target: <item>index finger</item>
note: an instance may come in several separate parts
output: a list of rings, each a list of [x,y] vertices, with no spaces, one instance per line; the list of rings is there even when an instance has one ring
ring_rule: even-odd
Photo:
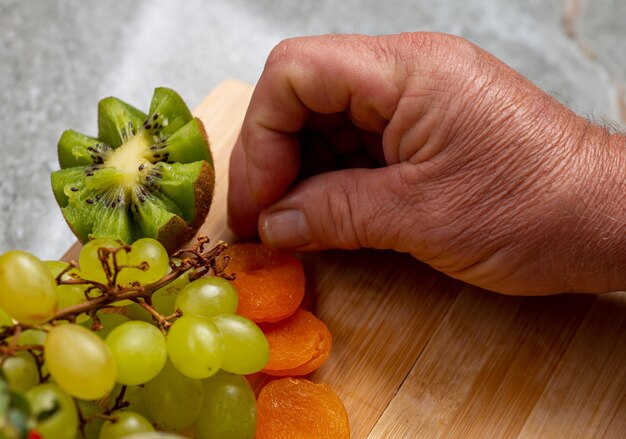
[[[296,134],[303,128],[312,112],[326,114],[346,112],[355,125],[364,130],[381,134],[394,111],[400,94],[393,68],[396,62],[382,37],[369,37],[360,35],[346,36],[327,36],[300,38],[283,41],[271,53],[254,92],[242,127],[241,138],[245,156],[248,184],[252,199],[263,206],[278,200],[289,188],[297,176],[300,163],[299,143]]]

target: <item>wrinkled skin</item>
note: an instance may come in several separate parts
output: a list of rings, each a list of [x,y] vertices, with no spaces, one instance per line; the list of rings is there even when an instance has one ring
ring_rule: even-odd
[[[481,287],[506,294],[534,295],[574,291],[598,293],[626,288],[626,139],[582,119],[485,51],[463,39],[443,34],[413,33],[378,37],[337,35],[292,39],[280,43],[270,55],[255,91],[231,159],[229,210],[231,227],[243,237],[258,234],[267,245],[301,252],[330,248],[352,249],[367,247],[407,252],[446,274]]]

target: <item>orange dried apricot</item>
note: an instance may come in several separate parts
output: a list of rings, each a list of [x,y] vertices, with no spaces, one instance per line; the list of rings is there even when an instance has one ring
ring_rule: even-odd
[[[299,308],[292,316],[275,323],[263,323],[259,325],[267,338],[270,348],[270,354],[268,362],[263,370],[264,373],[277,376],[286,376],[305,375],[320,367],[329,356],[332,343],[332,338],[327,326],[323,322],[310,312]]]
[[[229,270],[235,273],[236,279],[232,281],[237,291],[239,300],[237,313],[255,322],[276,322],[293,314],[303,300],[305,288],[305,279],[304,272],[301,262],[292,254],[282,251],[269,248],[259,243],[239,243],[230,247],[225,253],[231,258],[228,266]]]
[[[262,389],[257,400],[257,430],[256,439],[310,439],[317,438],[350,439],[350,433],[347,413],[341,400],[331,387],[325,384],[317,384],[307,380],[291,378],[283,378],[271,382]]]
[[[276,376],[301,376],[306,375],[316,370],[325,363],[330,353],[331,347],[331,341],[330,332],[327,336],[323,336],[318,350],[314,356],[308,361],[299,366],[291,369],[275,370],[264,370],[265,374]]]

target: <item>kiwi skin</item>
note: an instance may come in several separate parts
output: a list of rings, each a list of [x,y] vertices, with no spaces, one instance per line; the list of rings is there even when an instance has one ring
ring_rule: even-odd
[[[194,189],[196,204],[196,208],[194,217],[191,222],[187,223],[179,217],[174,217],[167,223],[159,229],[156,239],[162,243],[169,253],[175,251],[193,238],[208,214],[213,196],[213,192],[215,177],[213,167],[204,162],[202,166],[200,177],[194,185]]]
[[[51,177],[54,195],[70,228],[82,243],[101,237],[116,239],[128,244],[144,236],[159,239],[170,253],[176,250],[191,239],[203,223],[210,209],[215,181],[214,167],[207,134],[201,121],[193,117],[178,94],[168,88],[156,88],[150,108],[150,114],[146,114],[118,99],[111,97],[101,100],[98,106],[98,139],[70,130],[64,132],[58,143],[59,161],[62,169],[53,173]]]

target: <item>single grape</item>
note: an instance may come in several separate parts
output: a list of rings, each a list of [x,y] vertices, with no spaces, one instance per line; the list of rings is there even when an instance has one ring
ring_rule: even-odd
[[[163,277],[169,270],[169,257],[166,250],[160,242],[151,238],[141,238],[133,243],[127,257],[127,264],[134,267],[123,268],[118,277],[119,284],[129,284],[136,281],[143,285],[146,285],[155,282]],[[134,268],[145,262],[147,265],[147,269]]]
[[[39,384],[39,374],[36,360],[33,355],[25,351],[20,351],[17,355],[6,358],[2,364],[1,369],[5,376],[11,389],[17,391],[24,392],[33,387]]]
[[[179,277],[172,282],[166,285],[155,292],[152,297],[152,303],[154,308],[160,313],[164,315],[170,315],[176,310],[175,305],[176,298],[179,294],[190,282],[190,275],[195,272],[195,269],[190,269],[185,272]]]
[[[85,294],[89,286],[80,284],[74,285],[66,285],[57,285],[55,289],[58,301],[58,309],[62,309],[88,301]],[[60,273],[67,269],[70,265],[61,261],[44,261],[44,265],[49,269],[53,277],[56,279]],[[72,269],[63,276],[62,281],[74,279],[70,274],[75,274],[82,278],[81,274],[77,269]],[[79,324],[89,319],[87,315],[83,313],[77,316],[76,320]]]
[[[57,295],[59,309],[62,309],[88,301],[85,295],[86,287],[81,285],[58,285],[55,290]],[[80,323],[86,321],[89,317],[84,313],[80,313],[76,318],[76,322]]]
[[[19,334],[19,339],[17,343],[20,346],[37,345],[44,346],[47,336],[47,332],[41,330],[33,329],[29,329],[24,331]],[[47,365],[44,360],[44,362],[41,366],[41,373],[44,377],[49,374],[49,369],[48,371]]]
[[[119,439],[126,438],[131,435],[136,433],[149,432],[154,431],[154,427],[142,416],[136,413],[129,411],[121,411],[115,413],[113,416],[118,419],[115,421],[106,421],[104,422],[100,431],[99,439]]]
[[[0,309],[0,327],[8,327],[13,326],[13,322],[10,316],[1,308]]]
[[[218,371],[221,366],[224,349],[222,336],[215,325],[206,317],[195,315],[186,315],[176,320],[169,330],[167,341],[167,352],[172,363],[181,373],[191,378],[200,379],[209,377]]]
[[[56,260],[44,260],[43,263],[49,270],[55,280],[57,276],[64,270],[69,266],[69,264],[65,262]]]
[[[241,376],[222,371],[207,379],[203,380],[204,398],[200,414],[195,422],[195,438],[200,439],[220,439],[224,438],[235,439],[254,439],[256,432],[256,398],[246,379]]]
[[[117,327],[122,324],[131,321],[128,317],[118,313],[104,313],[102,312],[97,314],[99,320],[101,325],[100,329],[94,332],[96,334],[101,338],[104,339]],[[91,329],[93,325],[93,320],[90,318],[81,324],[86,328]]]
[[[220,277],[211,276],[197,279],[192,282],[183,289],[176,299],[175,308],[183,310],[183,314],[198,314],[207,317],[222,314],[231,314],[236,312],[238,301],[237,293],[233,285],[228,281]]]
[[[18,250],[12,250],[0,256],[0,307],[13,318],[24,324],[36,325],[44,323],[52,317],[57,309],[57,297],[55,292],[56,284],[50,272],[38,258],[26,252]]]
[[[63,261],[53,260],[45,260],[43,262],[50,272],[55,279],[64,271],[70,267],[70,264]],[[83,278],[82,274],[77,268],[72,268],[67,271],[62,278],[64,280],[73,279],[77,276]]]
[[[80,269],[86,279],[96,281],[105,284],[107,283],[107,279],[102,262],[99,257],[98,252],[100,248],[118,249],[121,245],[119,242],[111,239],[101,238],[97,238],[86,243],[80,252],[79,259],[79,263]],[[118,266],[127,264],[127,256],[125,251],[121,250],[115,254],[115,259]],[[106,261],[110,271],[113,272],[114,265],[114,254],[110,254]]]
[[[177,278],[172,282],[154,292],[152,296],[152,305],[156,311],[165,316],[170,315],[175,312],[175,301],[177,296],[182,289],[189,284],[189,276],[196,270],[190,269]],[[154,322],[151,314],[138,304],[133,303],[125,308],[127,315],[133,320],[141,320],[150,323]]]
[[[75,403],[72,398],[55,384],[51,383],[48,383],[39,385],[28,390],[25,395],[30,404],[33,416],[37,421],[36,429],[40,432],[42,437],[46,438],[63,439],[73,439],[77,433],[79,422]]]
[[[44,353],[47,365],[51,375],[61,388],[71,395],[81,399],[92,400],[106,396],[113,389],[116,379],[117,373],[115,361],[110,350],[103,340],[87,329],[81,326],[73,324],[67,324],[54,327],[50,330],[44,346]]]
[[[143,387],[137,386],[127,386],[124,397],[124,401],[128,402],[128,406],[124,409],[130,411],[137,413],[141,415],[149,421],[153,422],[154,420],[150,414],[144,400],[144,392]]]
[[[128,316],[131,320],[138,320],[150,323],[155,322],[151,314],[137,303],[133,303],[126,307],[125,306],[125,311]]]
[[[44,331],[36,329],[28,329],[28,330],[21,332],[19,336],[18,345],[22,346],[29,345],[44,345],[45,341],[47,337],[47,333]]]
[[[168,361],[158,376],[143,386],[143,398],[146,406],[151,416],[157,423],[160,428],[170,431],[180,431],[188,427],[194,422],[200,411],[203,399],[203,387],[201,381],[192,379],[183,375]]]
[[[129,321],[115,328],[107,337],[105,341],[111,350],[117,366],[117,382],[127,385],[137,385],[145,383],[155,377],[163,367],[167,358],[166,339],[158,328],[151,324],[140,321]]]
[[[222,335],[224,343],[224,348],[222,369],[236,374],[245,375],[255,373],[261,370],[266,364],[269,358],[269,345],[264,334],[258,326],[250,320],[242,316],[235,314],[224,314],[213,317],[212,320],[215,324]]]
[[[96,416],[104,413],[104,409],[96,403],[91,401],[85,401],[80,399],[76,399],[75,402],[80,415],[85,421],[83,428],[84,436],[79,431],[77,434],[75,439],[92,438],[97,438],[99,434],[101,427],[105,420]]]
[[[161,289],[154,292],[152,296],[152,305],[155,310],[161,314],[167,316],[173,314],[175,310],[174,303],[175,305],[176,295],[168,292],[165,290]]]
[[[127,437],[126,439],[187,439],[183,436],[177,435],[172,433],[168,433],[157,431],[152,432],[137,433]]]

